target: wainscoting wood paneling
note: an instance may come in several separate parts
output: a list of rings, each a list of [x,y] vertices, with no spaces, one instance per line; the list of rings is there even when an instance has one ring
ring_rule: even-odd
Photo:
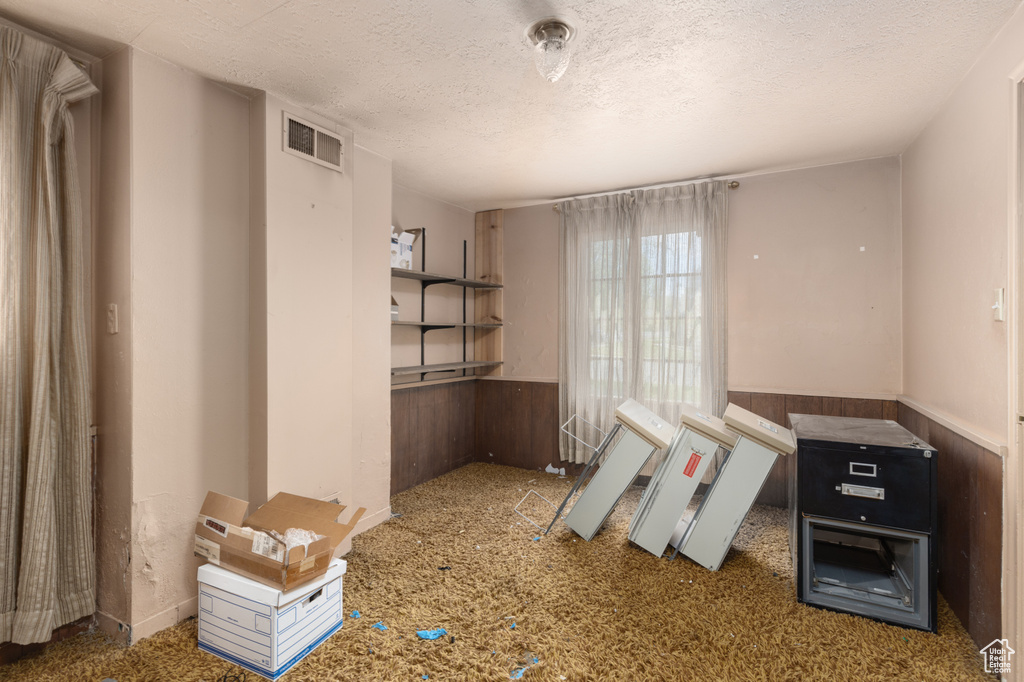
[[[939,554],[940,569],[939,588],[952,608],[960,617],[966,628],[969,624],[970,572],[970,556],[969,543],[971,522],[970,515],[970,492],[975,486],[973,471],[965,458],[955,454],[963,450],[962,437],[939,425],[934,425],[927,436],[917,435],[937,448],[939,460],[938,508],[940,533]]]
[[[980,647],[1002,636],[1001,622],[1002,540],[1003,459],[976,444],[964,441],[979,464],[977,471],[975,495],[972,501],[972,534],[970,542],[972,558],[970,578],[970,610],[969,621],[972,635]]]
[[[882,419],[882,401],[878,400],[862,399],[845,399],[843,405],[844,412],[843,416],[870,419]]]
[[[822,397],[822,416],[844,416],[843,408],[844,406],[844,398],[828,397]]]
[[[476,392],[477,381],[466,381],[405,389],[393,390],[391,395],[392,441],[391,476],[391,494],[395,494],[454,470],[474,459]]]
[[[567,469],[567,474],[577,473],[580,468],[558,462],[558,384],[542,382],[494,381],[478,380],[392,390],[392,432],[391,495],[442,475],[472,461],[481,461],[532,469],[543,469],[549,464]]]
[[[560,467],[558,448],[558,385],[553,382],[479,381],[477,389],[476,426],[476,460],[530,469],[544,469],[548,464]]]
[[[815,396],[786,396],[786,403],[787,419],[789,414],[810,414],[819,415],[824,414],[823,402],[823,398]],[[782,425],[789,426],[785,421],[777,423]]]
[[[935,448],[938,454],[939,575],[938,588],[980,649],[1001,636],[1001,579],[1003,462],[1000,456],[970,441],[903,404],[899,404],[897,422]]]
[[[410,481],[414,480],[413,467],[415,456],[412,446],[416,424],[412,423],[411,396],[423,389],[391,390],[391,486],[390,491],[392,495],[412,487]]]
[[[760,416],[782,425],[785,424],[787,411],[786,408],[786,396],[779,394],[754,393],[750,395],[750,411]]]
[[[735,404],[739,407],[751,411],[751,393],[729,391],[727,395],[728,397],[728,402]]]

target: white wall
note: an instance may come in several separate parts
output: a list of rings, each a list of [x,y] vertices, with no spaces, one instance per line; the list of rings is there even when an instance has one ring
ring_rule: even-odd
[[[390,518],[391,428],[389,367],[390,303],[390,234],[392,191],[392,165],[390,160],[356,145],[354,180],[353,266],[351,272],[353,291],[353,310],[351,330],[352,398],[351,460],[352,492],[345,504],[366,507],[368,511],[355,530],[360,531]]]
[[[742,178],[740,187],[729,194],[728,299],[729,386],[731,390],[799,393],[817,395],[892,397],[900,392],[901,317],[900,302],[900,226],[899,159],[893,157]]]
[[[1024,74],[1024,9],[1018,9],[935,116],[903,156],[904,312],[903,393],[958,433],[996,450],[1008,444],[1003,466],[1002,636],[1016,642],[1024,631],[1024,611],[1020,608],[1024,587],[1024,555],[1021,526],[1024,483],[1018,427],[1009,411],[1021,409],[1010,401],[1010,372],[1022,370],[1010,361],[1011,341],[1008,323],[993,320],[994,289],[1009,286],[1010,248],[1015,194],[1013,169],[1019,162],[1013,139],[1015,84]],[[1022,310],[1017,291],[1006,291],[1010,321]]]
[[[130,125],[132,314],[130,318],[132,341],[132,482],[131,619],[136,640],[165,627],[194,611],[196,559],[191,555],[195,515],[209,489],[244,498],[247,490],[248,101],[236,93],[142,52],[131,52],[131,121]]]
[[[257,506],[268,499],[267,459],[268,455],[268,358],[267,335],[267,189],[266,185],[267,149],[266,121],[267,113],[266,94],[258,93],[249,102],[249,215],[250,223],[249,246],[249,425],[248,500]]]
[[[101,208],[95,238],[97,328],[105,329],[105,301],[119,304],[119,334],[97,334],[98,420],[100,424],[99,505],[99,604],[102,626],[137,641],[195,612],[195,559],[192,555],[192,529],[204,496],[211,489],[242,498],[284,490],[369,509],[359,531],[389,518],[390,408],[387,304],[391,161],[354,147],[346,130],[346,173],[326,170],[281,152],[281,101],[269,95],[256,98],[260,114],[251,116],[248,98],[131,48],[105,62]],[[361,171],[359,201],[352,200],[356,155]],[[307,112],[287,107],[299,116],[341,130]],[[250,310],[261,311],[265,313],[250,325]]]
[[[130,145],[130,74],[131,50],[125,49],[103,60],[100,86],[101,94],[99,188],[97,219],[93,237],[93,280],[94,382],[95,386],[94,421],[98,426],[96,504],[97,550],[97,608],[99,624],[107,633],[118,634],[118,623],[131,623],[131,583],[129,569],[132,489],[131,272],[131,206]],[[107,334],[106,309],[108,304],[118,305],[120,329],[117,335]]]
[[[466,274],[473,279],[475,271],[475,213],[434,199],[400,186],[395,186],[392,201],[392,225],[403,230],[426,228],[426,270],[431,273],[458,276],[463,276],[463,241],[466,242]],[[430,321],[462,321],[462,288],[445,285],[433,285],[427,289],[425,320]],[[462,331],[457,329],[430,331],[427,336],[426,364],[462,361]],[[392,331],[391,366],[420,365],[420,334],[418,329],[397,327]],[[415,321],[420,319],[420,284],[416,281],[394,278],[391,282],[392,294],[399,305],[401,321]],[[413,270],[421,269],[422,241],[418,240],[414,245]],[[466,315],[469,322],[473,317],[473,294],[470,290],[467,295]],[[473,359],[472,343],[468,344],[467,359]],[[445,378],[451,375],[431,375],[430,378]],[[414,375],[403,380],[419,379]]]
[[[994,289],[1008,286],[1007,248],[1011,198],[1008,172],[1015,158],[1011,137],[1011,74],[1024,63],[1024,12],[1018,11],[903,157],[904,267],[904,393],[925,407],[994,442],[1008,443],[1008,325],[993,320]]]
[[[251,504],[261,504],[280,490],[321,499],[348,498],[351,490],[350,458],[352,419],[352,335],[352,138],[350,132],[268,94],[265,98],[265,150],[263,187],[266,217],[266,367],[267,422],[266,441],[266,490],[251,490]],[[282,111],[286,111],[341,134],[345,141],[345,173],[339,173],[282,151]]]
[[[391,163],[387,159],[354,146],[351,131],[268,94],[255,98],[251,107],[253,161],[251,165],[252,248],[250,305],[251,443],[249,503],[256,506],[281,491],[337,502],[351,508],[340,517],[345,522],[357,507],[368,509],[357,530],[361,531],[389,518],[390,466],[390,404],[387,338],[390,330],[388,297],[391,206]],[[338,173],[282,151],[282,115],[283,110],[339,134],[344,139],[344,173]],[[350,536],[340,550],[346,553],[352,545]]]
[[[729,193],[729,389],[826,395],[891,397],[900,392],[900,238],[899,159],[887,158],[743,178],[740,188]],[[557,378],[558,308],[558,214],[548,204],[505,211],[505,377],[548,380]]]

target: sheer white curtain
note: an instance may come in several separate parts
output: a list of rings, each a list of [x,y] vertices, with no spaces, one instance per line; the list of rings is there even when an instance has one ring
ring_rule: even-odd
[[[48,640],[56,627],[94,613],[95,572],[91,525],[92,509],[89,421],[90,417],[82,222],[69,103],[98,92],[85,74],[59,49],[14,30],[0,26],[0,328],[0,563],[0,640],[24,644]]]
[[[678,421],[682,403],[689,403],[720,416],[726,405],[726,184],[720,180],[574,200],[561,203],[559,409],[562,423],[575,414],[605,430],[613,424],[615,406],[631,397],[673,423]],[[590,452],[562,433],[560,444],[561,459],[577,463],[587,461]],[[709,476],[719,464],[716,460],[709,469]]]

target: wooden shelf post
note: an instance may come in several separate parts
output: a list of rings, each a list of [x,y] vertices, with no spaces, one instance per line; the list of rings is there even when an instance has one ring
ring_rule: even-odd
[[[475,242],[475,280],[503,286],[503,209],[476,213]],[[475,320],[477,324],[500,325],[503,321],[503,296],[501,288],[475,290]],[[501,363],[502,359],[502,328],[498,326],[476,329],[474,345],[474,357],[476,361]],[[490,376],[502,376],[502,364],[495,364],[476,369],[477,375]]]

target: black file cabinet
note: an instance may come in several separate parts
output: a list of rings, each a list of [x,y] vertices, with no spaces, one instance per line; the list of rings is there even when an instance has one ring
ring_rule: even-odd
[[[814,606],[856,614],[898,625],[935,632],[937,628],[937,476],[938,452],[893,421],[793,414],[788,417],[797,443],[797,471],[790,490],[791,519],[790,542],[798,601]]]

